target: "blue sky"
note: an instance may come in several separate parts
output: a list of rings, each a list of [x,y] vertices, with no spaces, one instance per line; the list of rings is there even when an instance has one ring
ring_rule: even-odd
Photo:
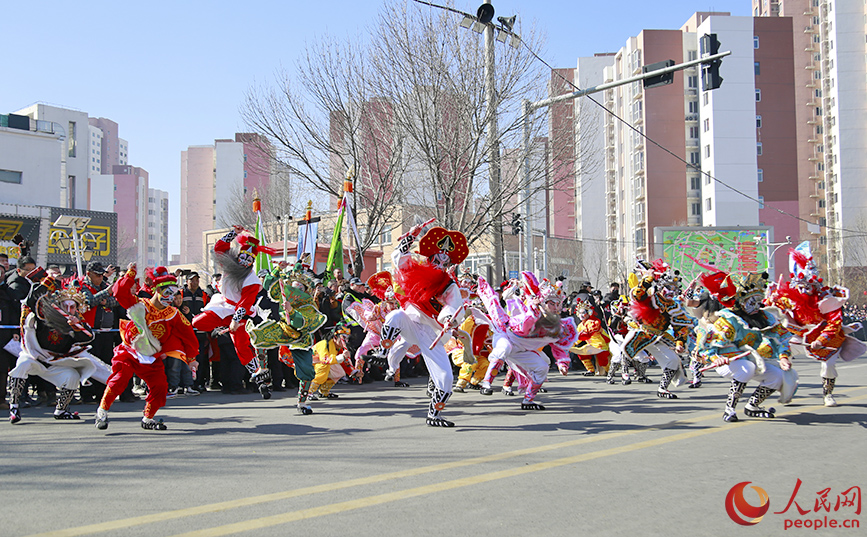
[[[308,42],[320,36],[361,34],[374,23],[380,0],[330,0],[326,3],[293,0],[199,1],[101,1],[69,2],[34,0],[22,2],[0,1],[2,82],[0,86],[0,112],[8,113],[39,101],[81,110],[94,117],[107,117],[119,123],[120,136],[129,141],[130,164],[149,170],[151,187],[170,192],[170,255],[179,251],[180,153],[189,146],[207,144],[246,130],[238,113],[246,90],[255,83],[269,82],[280,66],[290,69]],[[543,57],[555,67],[574,67],[577,57],[620,49],[628,38],[647,28],[679,28],[694,11],[727,11],[735,15],[750,15],[750,0],[717,0],[711,4],[690,0],[587,2],[556,0],[492,0],[497,16],[517,14],[523,24],[533,24],[548,37]],[[474,13],[482,0],[456,1],[455,8]]]

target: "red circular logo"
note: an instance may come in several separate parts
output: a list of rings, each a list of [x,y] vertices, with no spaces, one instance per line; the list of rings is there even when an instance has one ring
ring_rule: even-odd
[[[749,526],[754,525],[760,522],[769,509],[769,498],[764,489],[756,486],[750,487],[758,493],[760,505],[754,506],[748,503],[744,497],[744,488],[752,482],[741,482],[732,487],[726,496],[725,503],[726,512],[733,521],[744,526]]]

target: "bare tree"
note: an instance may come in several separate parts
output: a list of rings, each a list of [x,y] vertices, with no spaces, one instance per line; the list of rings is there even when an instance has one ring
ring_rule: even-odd
[[[471,244],[492,231],[494,217],[513,212],[523,196],[523,166],[503,167],[496,198],[488,189],[489,143],[508,148],[522,148],[523,132],[522,99],[537,100],[546,96],[548,69],[535,59],[531,51],[541,50],[542,38],[525,24],[521,30],[523,45],[517,49],[496,43],[496,82],[499,137],[491,141],[486,132],[489,116],[495,111],[485,100],[483,41],[478,35],[459,26],[460,18],[449,12],[399,0],[386,0],[376,22],[363,39],[322,38],[309,46],[295,64],[293,72],[280,71],[275,87],[259,87],[249,90],[241,113],[252,130],[267,137],[276,146],[275,157],[293,176],[335,199],[341,194],[342,176],[350,169],[357,171],[353,200],[364,232],[362,248],[369,246],[395,216],[395,207],[402,204],[431,207],[440,224],[463,232]],[[544,159],[532,160],[532,193],[559,186],[548,180],[548,166]],[[560,148],[559,142],[549,144],[553,157],[575,161],[574,139]],[[531,121],[531,138],[545,137],[546,117],[537,113]]]

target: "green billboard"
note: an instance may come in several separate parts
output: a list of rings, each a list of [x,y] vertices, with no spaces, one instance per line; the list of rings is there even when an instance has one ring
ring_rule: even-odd
[[[700,265],[709,265],[730,273],[768,271],[768,244],[772,243],[771,227],[757,226],[749,228],[716,228],[680,227],[676,228],[660,227],[655,229],[655,240],[657,247],[657,257],[661,257],[674,268],[680,271],[685,284],[690,281],[701,272],[708,272]]]

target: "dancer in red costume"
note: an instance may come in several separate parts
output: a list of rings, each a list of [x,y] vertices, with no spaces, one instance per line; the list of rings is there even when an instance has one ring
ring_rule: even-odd
[[[147,382],[149,388],[141,426],[145,429],[158,430],[167,429],[162,420],[154,420],[155,413],[165,404],[168,387],[163,360],[167,356],[175,357],[189,364],[194,373],[197,366],[198,341],[188,320],[171,304],[174,296],[179,290],[177,279],[163,267],[157,267],[152,274],[152,284],[153,296],[148,299],[136,297],[137,287],[135,264],[130,264],[126,274],[113,285],[112,292],[120,305],[125,308],[130,319],[121,321],[120,330],[122,343],[115,348],[112,363],[112,372],[96,415],[96,428],[103,430],[108,428],[108,411],[115,399],[124,389],[134,374]]]
[[[258,240],[236,224],[232,230],[216,242],[214,249],[216,260],[221,267],[223,275],[220,284],[220,291],[191,322],[196,331],[210,332],[221,327],[228,327],[239,360],[251,374],[251,380],[260,386],[260,391],[265,396],[262,386],[270,383],[271,375],[266,363],[254,360],[255,356],[245,324],[246,319],[255,315],[254,309],[258,294],[262,287],[261,282],[252,269],[257,254],[277,255],[276,251],[260,245]]]
[[[790,270],[791,282],[782,282],[771,287],[767,301],[784,313],[786,329],[794,335],[791,343],[806,346],[807,356],[820,362],[824,402],[825,406],[832,407],[837,406],[833,393],[837,375],[836,363],[838,359],[849,361],[861,356],[867,349],[865,344],[850,335],[860,329],[860,324],[843,325],[842,310],[849,297],[849,290],[841,286],[830,287],[823,284],[811,252],[809,242],[804,241],[795,249],[790,249]]]

